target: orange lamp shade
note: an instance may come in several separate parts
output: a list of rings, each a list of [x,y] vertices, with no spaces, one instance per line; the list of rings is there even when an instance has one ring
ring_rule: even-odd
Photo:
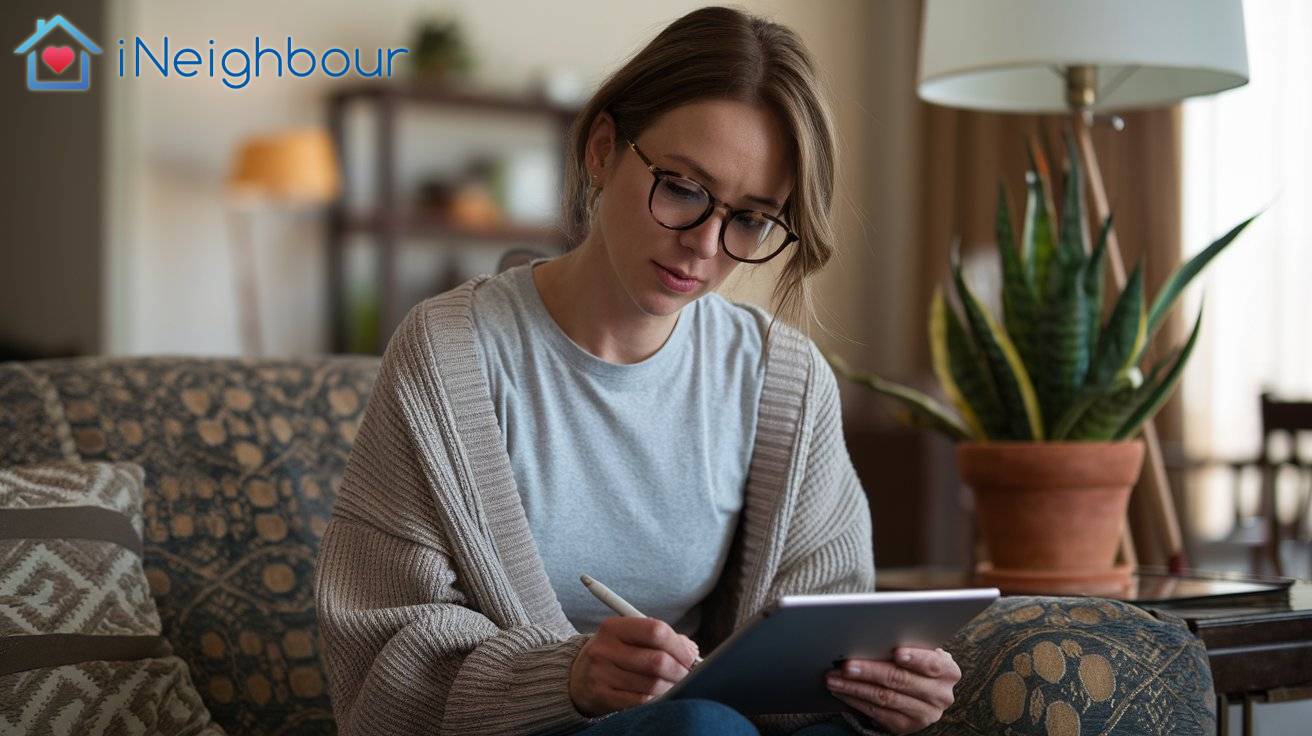
[[[227,186],[235,197],[242,199],[268,199],[301,204],[321,203],[335,198],[340,190],[340,175],[337,159],[331,139],[323,130],[311,128],[249,138],[240,145]]]

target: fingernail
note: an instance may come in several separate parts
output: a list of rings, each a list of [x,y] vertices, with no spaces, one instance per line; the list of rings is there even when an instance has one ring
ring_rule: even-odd
[[[899,653],[898,657],[898,661],[904,664],[911,662],[911,656],[909,652],[904,651]]]
[[[858,666],[854,663],[848,663],[846,666],[846,674],[849,676],[855,676],[859,674],[859,670]]]

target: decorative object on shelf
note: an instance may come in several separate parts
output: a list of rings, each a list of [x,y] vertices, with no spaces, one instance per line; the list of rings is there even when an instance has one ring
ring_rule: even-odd
[[[1103,323],[1106,265],[1112,230],[1112,216],[1103,220],[1093,252],[1086,253],[1082,174],[1073,142],[1069,150],[1060,212],[1051,203],[1055,200],[1041,151],[1033,145],[1019,246],[1004,186],[999,187],[996,221],[997,245],[1003,277],[1001,322],[986,308],[963,276],[958,249],[953,248],[951,277],[964,319],[939,289],[935,291],[930,312],[929,337],[935,374],[953,409],[922,393],[849,368],[837,356],[827,356],[838,373],[897,401],[919,422],[959,440],[956,457],[963,480],[974,492],[981,532],[991,559],[977,570],[984,582],[1012,591],[1114,593],[1129,583],[1130,564],[1114,564],[1131,488],[1139,475],[1145,448],[1135,437],[1171,395],[1196,342],[1201,324],[1201,308],[1188,340],[1144,372],[1141,368],[1149,343],[1187,285],[1253,221],[1250,217],[1174,271],[1153,300],[1146,298],[1142,265],[1135,268]]]
[[[1189,97],[1211,94],[1245,84],[1249,80],[1241,0],[1160,0],[1149,4],[1133,0],[1011,0],[1005,3],[970,0],[926,0],[922,26],[918,95],[926,101],[946,106],[1000,112],[1069,113],[1099,222],[1108,218],[1108,200],[1090,134],[1095,112],[1170,104]],[[1149,471],[1146,478],[1155,508],[1154,523],[1163,538],[1155,540],[1172,570],[1185,568],[1187,560],[1155,426],[1150,421],[1144,429]],[[1126,277],[1115,233],[1110,234],[1108,257],[1115,286],[1125,288]],[[1132,561],[1135,555],[1127,532],[1122,541],[1122,555]]]
[[[462,172],[455,176],[434,177],[421,184],[419,190],[419,207],[438,220],[446,222],[455,227],[473,230],[497,228],[505,223],[504,207],[505,195],[505,165],[498,156],[478,156],[469,160]]]
[[[274,135],[247,138],[239,146],[227,184],[230,226],[232,230],[238,294],[238,305],[243,354],[261,356],[264,349],[259,308],[257,271],[254,241],[258,214],[266,207],[287,208],[303,208],[325,203],[335,198],[340,190],[340,172],[332,142],[325,131],[317,128],[288,130]]]
[[[417,29],[411,52],[412,69],[416,76],[434,82],[451,83],[466,80],[473,67],[472,57],[459,22],[455,17],[427,20]]]

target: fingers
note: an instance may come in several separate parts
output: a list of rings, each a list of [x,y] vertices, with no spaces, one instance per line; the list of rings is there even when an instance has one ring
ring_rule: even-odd
[[[960,679],[961,671],[949,654],[941,649],[931,650],[912,648],[901,648],[894,652],[896,663],[858,659],[847,661],[841,671],[830,670],[826,682],[833,694],[845,702],[862,704],[868,708],[858,708],[892,729],[919,730],[937,721],[953,701],[953,685]]]
[[[608,658],[618,668],[640,676],[659,678],[673,684],[688,674],[689,669],[665,651],[634,646],[620,643],[618,649]]]
[[[696,659],[700,655],[699,646],[690,638],[686,636],[680,635],[679,638],[684,645],[690,655],[687,665],[691,666],[692,661]]]
[[[940,710],[945,709],[953,703],[952,683],[939,679],[933,679],[889,662],[866,660],[850,660],[841,671],[845,679],[871,684],[897,692],[923,702]]]
[[[844,677],[828,676],[827,685],[832,693],[848,696],[880,708],[897,712],[925,725],[932,723],[940,718],[943,709],[933,703],[891,688],[866,681],[859,681]],[[865,664],[875,664],[870,661]]]
[[[607,686],[615,690],[641,695],[659,696],[669,690],[673,684],[661,678],[638,674],[624,669],[612,662],[606,662],[599,665],[598,679]]]
[[[661,620],[647,617],[636,617],[614,616],[603,620],[599,629],[609,629],[617,638],[631,645],[663,649],[676,641],[678,636],[670,626]]]
[[[625,644],[664,651],[686,668],[690,666],[698,654],[698,648],[692,640],[675,632],[668,624],[658,619],[631,617],[611,617],[603,620],[598,633],[603,630]]]
[[[933,650],[909,647],[901,647],[894,652],[895,661],[902,667],[932,679],[943,679],[954,683],[960,680],[962,674],[960,668],[950,654],[941,648]]]
[[[911,717],[893,710],[874,705],[840,693],[834,693],[834,696],[857,711],[870,717],[894,734],[904,734],[913,732],[924,727],[917,725]]]

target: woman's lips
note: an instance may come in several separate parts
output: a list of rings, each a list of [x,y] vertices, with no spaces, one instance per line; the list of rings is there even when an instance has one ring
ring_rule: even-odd
[[[670,270],[653,261],[653,263],[663,284],[668,288],[679,293],[687,293],[693,291],[701,281],[694,278],[681,278]]]

